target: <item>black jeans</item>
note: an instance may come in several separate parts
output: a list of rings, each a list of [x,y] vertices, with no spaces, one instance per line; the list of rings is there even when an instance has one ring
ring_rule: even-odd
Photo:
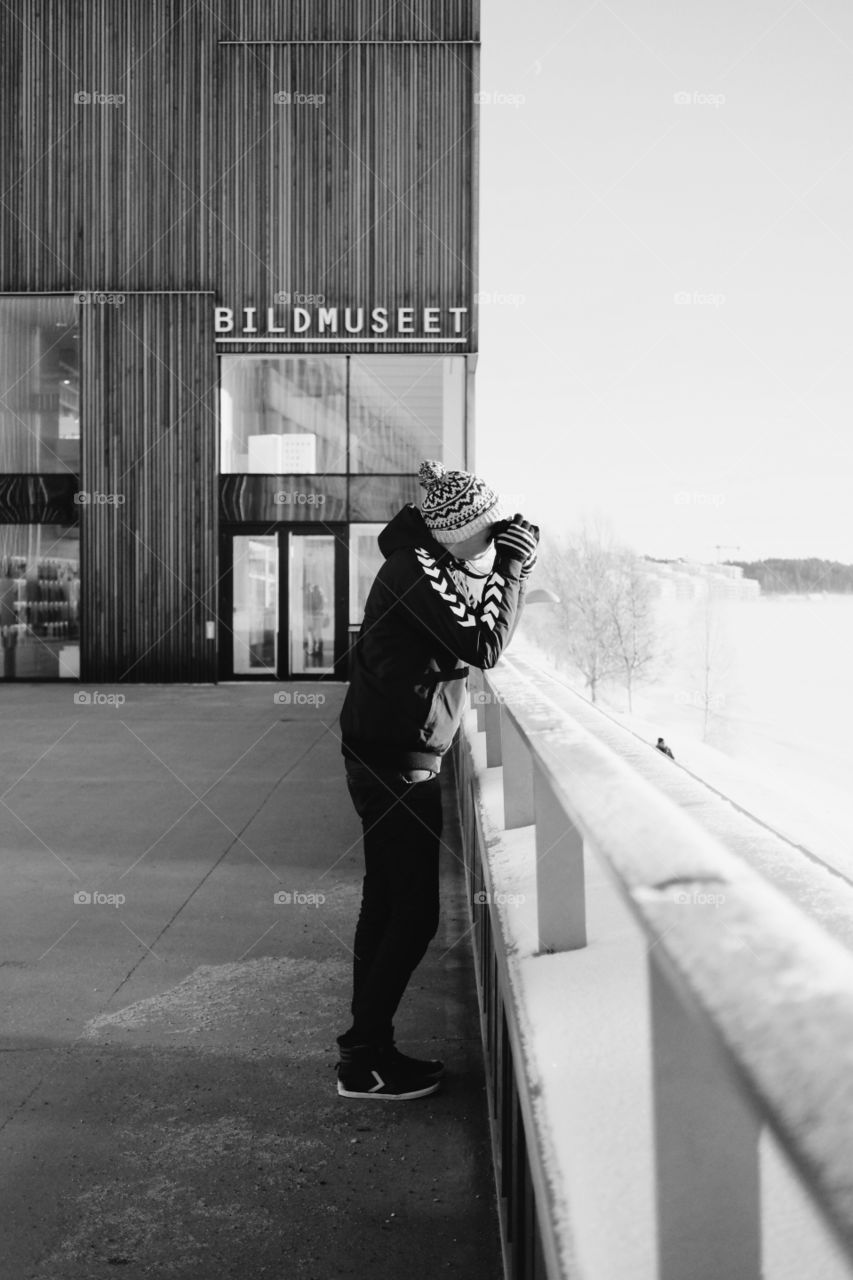
[[[365,863],[362,901],[355,934],[353,971],[352,1028],[341,1040],[352,1045],[385,1040],[393,1035],[393,1017],[412,974],[437,930],[439,917],[439,851],[442,822],[441,785],[437,774],[421,782],[408,783],[398,770],[369,768],[345,757],[348,788],[356,810],[362,820]]]

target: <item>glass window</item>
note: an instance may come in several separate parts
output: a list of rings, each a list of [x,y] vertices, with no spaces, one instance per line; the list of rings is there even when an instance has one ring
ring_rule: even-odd
[[[361,626],[367,595],[374,578],[384,559],[377,542],[378,535],[385,526],[381,523],[350,525],[349,580],[350,626]]]
[[[275,475],[306,474],[414,474],[425,457],[435,457],[454,469],[465,466],[466,363],[464,357],[427,355],[331,356],[223,356],[221,376],[221,472]],[[349,467],[347,436],[349,425]]]
[[[465,357],[405,355],[351,356],[350,383],[350,471],[365,473],[416,473],[423,458],[435,458],[456,469],[465,467]]]
[[[77,473],[79,469],[79,345],[77,327],[77,305],[71,297],[30,297],[22,298],[0,298],[0,473]]]
[[[79,678],[79,530],[75,527],[48,525],[0,525],[0,636],[3,679]]]
[[[346,472],[346,360],[339,357],[288,355],[284,356],[223,356],[221,372],[221,469],[223,473],[284,474]]]

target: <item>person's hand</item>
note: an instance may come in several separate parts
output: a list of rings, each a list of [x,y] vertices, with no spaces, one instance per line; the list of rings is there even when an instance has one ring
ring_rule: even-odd
[[[537,563],[537,552],[534,552],[521,566],[520,576],[522,581],[527,579]]]
[[[540,533],[539,527],[524,519],[519,512],[512,519],[495,537],[494,542],[496,553],[506,558],[520,561],[524,567],[530,562],[530,569],[535,561]]]

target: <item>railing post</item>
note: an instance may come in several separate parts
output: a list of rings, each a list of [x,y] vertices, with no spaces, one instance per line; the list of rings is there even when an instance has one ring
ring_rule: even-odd
[[[659,1280],[719,1280],[723,1276],[746,1280],[761,1280],[761,1227],[758,1144],[759,1124],[741,1099],[736,1086],[708,1032],[683,1005],[656,955],[649,953],[659,1269]]]
[[[503,774],[504,824],[507,830],[529,825],[534,822],[533,779],[533,770],[531,749],[514,723],[508,709],[500,702],[498,708],[500,723]]]
[[[483,732],[485,728],[485,715],[484,702],[488,695],[485,689],[484,678],[482,670],[475,667],[470,668],[468,683],[471,707],[476,711],[478,732]]]
[[[482,706],[484,726],[486,738],[486,767],[493,767],[500,766],[502,762],[502,749],[500,704],[497,695],[489,689],[488,684],[484,682],[484,691],[487,697]]]
[[[536,832],[536,875],[539,945],[540,952],[552,952],[583,948],[587,943],[584,858],[583,838],[568,818],[540,764],[536,762],[534,766],[534,801]]]

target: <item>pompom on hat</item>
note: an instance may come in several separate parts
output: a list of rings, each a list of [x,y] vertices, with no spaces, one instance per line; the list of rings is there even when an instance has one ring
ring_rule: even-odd
[[[419,468],[419,482],[426,490],[421,509],[426,524],[435,540],[444,545],[460,542],[506,517],[501,507],[498,495],[483,481],[470,472],[447,470],[440,461],[425,460]]]

